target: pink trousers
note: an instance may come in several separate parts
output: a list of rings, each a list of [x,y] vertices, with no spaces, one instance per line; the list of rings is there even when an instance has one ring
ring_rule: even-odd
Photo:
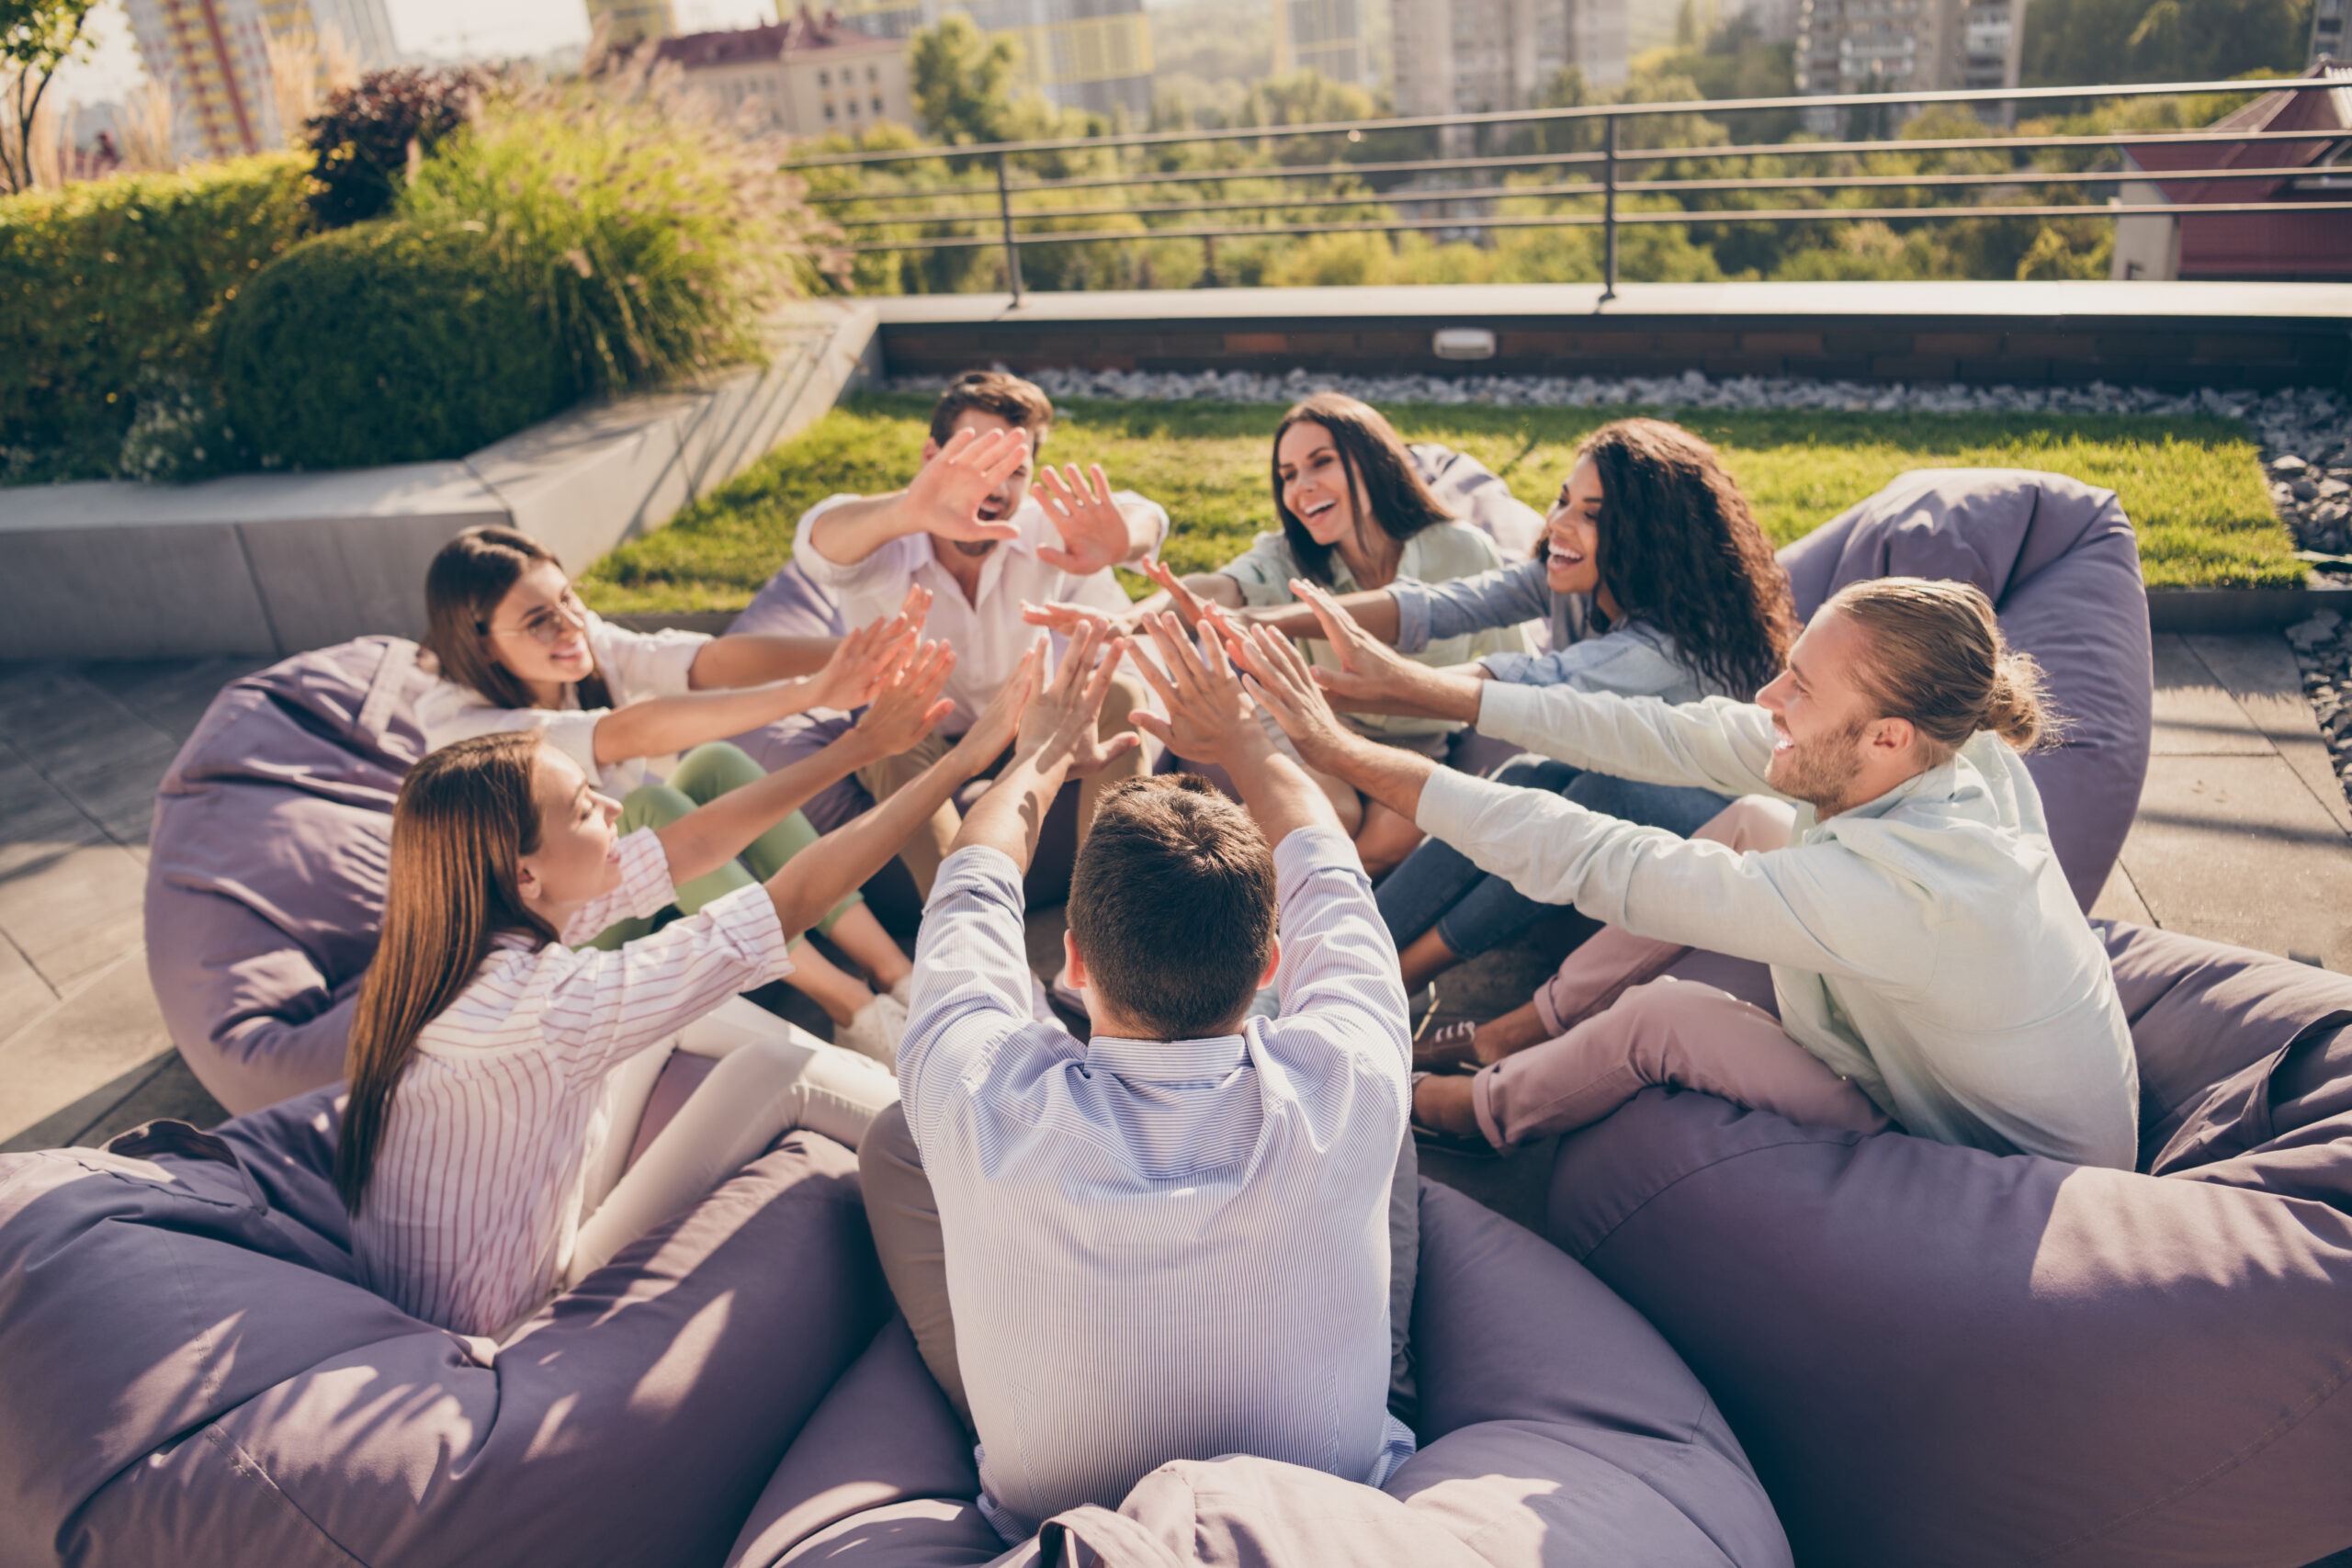
[[[1551,1038],[1478,1072],[1473,1082],[1474,1105],[1481,1130],[1498,1148],[1589,1124],[1609,1114],[1645,1088],[1661,1084],[1699,1090],[1810,1125],[1873,1134],[1889,1123],[1870,1097],[1790,1039],[1770,1014],[1712,987],[1658,977],[1689,949],[1607,928],[1578,947],[1532,1000]],[[1747,852],[1786,847],[1792,829],[1792,810],[1781,802],[1750,796],[1735,803],[1693,835]]]

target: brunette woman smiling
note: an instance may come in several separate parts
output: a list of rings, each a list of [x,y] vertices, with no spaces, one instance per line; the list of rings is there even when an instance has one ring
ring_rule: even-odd
[[[870,699],[880,673],[912,643],[928,605],[927,592],[910,592],[899,615],[835,639],[711,636],[672,630],[640,634],[608,623],[585,607],[554,555],[526,534],[493,525],[465,530],[438,551],[427,573],[427,663],[443,678],[417,705],[429,749],[473,735],[535,729],[577,765],[601,792],[622,801],[621,830],[666,826],[697,807],[763,778],[763,769],[727,738],[812,708],[854,709]],[[854,890],[813,926],[869,974],[881,995],[799,939],[788,983],[816,1001],[833,1021],[837,1042],[889,1063],[903,1027],[910,962]],[[676,908],[689,915],[728,893],[767,878],[818,839],[813,827],[796,810],[758,835],[741,853],[680,885]],[[627,919],[592,938],[608,949],[653,929],[650,919]]]

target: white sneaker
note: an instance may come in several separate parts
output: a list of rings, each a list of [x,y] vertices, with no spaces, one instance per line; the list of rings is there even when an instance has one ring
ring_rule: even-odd
[[[907,1007],[891,995],[876,995],[846,1023],[835,1025],[833,1043],[873,1059],[895,1072],[898,1045],[910,1018]]]

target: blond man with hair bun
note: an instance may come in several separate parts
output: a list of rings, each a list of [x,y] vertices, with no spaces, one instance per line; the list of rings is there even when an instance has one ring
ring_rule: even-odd
[[[1541,791],[1513,789],[1363,742],[1338,722],[1317,676],[1263,628],[1227,631],[1265,703],[1311,763],[1346,779],[1536,899],[1570,903],[1615,928],[1598,954],[1573,955],[1584,1007],[1555,1010],[1542,1038],[1503,1043],[1475,1077],[1416,1076],[1417,1124],[1502,1146],[1594,1122],[1654,1083],[1696,1089],[1813,1124],[1868,1134],[1890,1124],[1937,1141],[2127,1169],[2136,1163],[2138,1095],[2131,1035],[2104,949],[2068,889],[2023,755],[2050,731],[2034,661],[2007,648],[1986,596],[1969,584],[1895,578],[1850,585],[1826,604],[1753,704],[1715,697],[1693,705],[1463,679],[1402,660],[1354,626],[1330,596],[1306,589],[1352,673],[1356,699],[1476,721],[1481,730],[1583,767],[1742,795],[1712,842],[1620,821]],[[1770,964],[1780,1018],[1709,987],[1655,976],[1689,946]]]

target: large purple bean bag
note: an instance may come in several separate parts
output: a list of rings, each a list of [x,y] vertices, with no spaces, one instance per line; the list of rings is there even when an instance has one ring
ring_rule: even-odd
[[[331,1089],[198,1134],[180,1123],[153,1123],[101,1153],[74,1149],[0,1157],[0,1561],[10,1564],[439,1565],[717,1563],[809,1412],[875,1336],[889,1303],[867,1240],[851,1153],[813,1134],[793,1134],[672,1225],[648,1235],[496,1347],[421,1324],[352,1282],[342,1213],[326,1176],[334,1130]]]
[[[1867,1137],[1815,1131],[1702,1095],[1651,1090],[1561,1145],[1550,1190],[1548,1234],[1656,1323],[1720,1401],[1778,1506],[1800,1562],[1826,1565],[2031,1563],[2294,1568],[2352,1545],[2352,979],[2298,964],[2152,929],[2100,922],[2132,1027],[2142,1084],[2142,1152],[2138,1174],[1986,1154],[1891,1133]]]
[[[373,636],[295,657],[227,685],[174,760],[160,787],[151,836],[144,912],[149,975],[175,1043],[206,1089],[232,1112],[253,1110],[340,1078],[353,996],[376,947],[389,852],[390,810],[402,775],[424,750],[413,705],[429,680],[415,669],[415,644]]]
[[[1646,1323],[1576,1264],[1535,1236],[1452,1190],[1421,1185],[1421,1258],[1413,1328],[1421,1395],[1419,1452],[1380,1491],[1287,1464],[1242,1457],[1168,1465],[1143,1479],[1115,1513],[1091,1507],[1062,1516],[1004,1562],[1070,1562],[1073,1540],[1117,1568],[1165,1568],[1176,1564],[1346,1564],[1374,1568],[1530,1568],[1538,1563],[1625,1563],[1655,1567],[1787,1564],[1790,1551],[1763,1491],[1706,1390]],[[894,1320],[819,1407],[745,1521],[729,1568],[843,1562],[886,1568],[933,1568],[994,1562],[1005,1549],[971,1503],[978,1485],[967,1437],[922,1367],[903,1325]]]
[[[2007,638],[2041,662],[2057,708],[2069,721],[2064,744],[2029,758],[2062,865],[2082,907],[2088,909],[2103,887],[2132,820],[2145,776],[2152,725],[2153,666],[2147,612],[2133,530],[2113,493],[2057,474],[2018,469],[1929,469],[1909,472],[1780,552],[1801,615],[1808,617],[1837,590],[1857,581],[1900,575],[1972,581],[1993,600]]]

